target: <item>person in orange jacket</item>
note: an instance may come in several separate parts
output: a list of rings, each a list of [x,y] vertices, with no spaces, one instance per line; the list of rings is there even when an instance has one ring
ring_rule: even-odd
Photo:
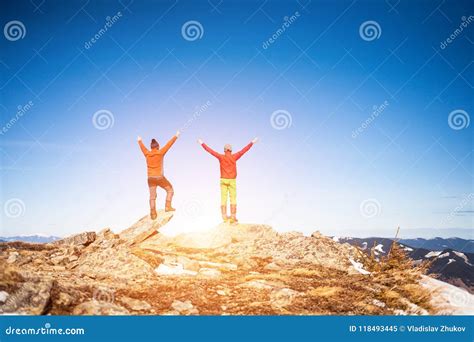
[[[165,212],[176,211],[172,206],[172,200],[174,193],[172,185],[164,175],[163,168],[163,160],[165,155],[178,138],[180,134],[179,130],[160,150],[159,143],[154,139],[151,140],[151,150],[148,150],[143,143],[142,139],[139,135],[137,139],[141,150],[146,158],[147,168],[148,184],[150,195],[149,201],[150,207],[150,213],[151,219],[155,220],[157,217],[156,207],[157,187],[163,188],[166,192],[166,199]]]
[[[209,153],[218,159],[220,164],[220,170],[221,208],[221,212],[224,222],[228,222],[234,224],[238,222],[236,215],[237,210],[236,193],[236,182],[237,172],[236,163],[258,140],[258,138],[254,138],[251,142],[238,152],[232,154],[232,147],[229,143],[224,146],[224,154],[220,154],[212,149],[201,140],[203,139],[198,139],[198,143]],[[231,216],[227,217],[227,200],[229,196],[230,202]]]

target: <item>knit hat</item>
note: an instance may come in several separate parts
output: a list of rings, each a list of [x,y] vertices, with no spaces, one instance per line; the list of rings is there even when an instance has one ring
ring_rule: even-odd
[[[225,144],[224,149],[224,151],[232,151],[232,146],[229,144]]]
[[[153,138],[151,141],[151,145],[150,143],[151,149],[159,148],[159,144],[156,140],[156,139]]]

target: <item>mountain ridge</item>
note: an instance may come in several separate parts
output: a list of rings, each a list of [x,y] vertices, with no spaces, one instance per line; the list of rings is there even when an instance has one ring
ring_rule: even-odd
[[[309,237],[297,232],[279,233],[266,225],[256,224],[220,225],[207,231],[167,236],[158,231],[172,219],[173,214],[160,211],[155,222],[146,216],[117,235],[107,228],[97,232],[86,232],[45,244],[18,242],[0,243],[0,287],[5,299],[0,305],[0,312],[6,314],[103,315],[137,314],[144,315],[236,315],[395,314],[455,313],[457,309],[446,298],[435,295],[434,284],[422,285],[423,273],[400,253],[380,268],[370,269],[356,248],[348,244],[342,244],[316,232]],[[447,307],[431,304],[432,296],[441,300]],[[462,294],[470,304],[471,295],[460,289]]]
[[[62,239],[61,237],[56,236],[52,235],[34,234],[32,235],[20,235],[4,237],[5,236],[0,236],[0,241],[7,242],[11,242],[18,241],[34,243],[48,243]]]
[[[428,270],[428,274],[431,274],[444,281],[467,290],[471,293],[474,293],[474,253],[467,253],[458,251],[451,248],[445,248],[441,250],[414,247],[405,243],[406,240],[399,240],[398,243],[404,249],[408,256],[418,264],[422,262],[429,262]],[[374,237],[368,238],[339,238],[340,241],[359,247],[368,254],[374,253],[375,258],[379,258],[387,254],[395,240],[394,239]]]

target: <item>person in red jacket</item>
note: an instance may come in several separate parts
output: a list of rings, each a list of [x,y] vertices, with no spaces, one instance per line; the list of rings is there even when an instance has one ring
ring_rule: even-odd
[[[141,137],[138,137],[138,144],[146,159],[147,167],[148,184],[150,195],[149,201],[150,207],[150,213],[151,219],[155,220],[157,217],[156,206],[157,186],[162,188],[167,192],[165,210],[166,212],[175,211],[171,204],[174,193],[172,185],[164,175],[163,168],[163,160],[165,155],[178,138],[180,134],[179,130],[167,143],[167,144],[160,149],[159,143],[154,139],[151,140],[151,150],[148,150],[143,143]]]
[[[198,143],[208,152],[219,160],[220,166],[220,173],[221,203],[221,212],[224,222],[228,222],[233,224],[238,222],[236,215],[237,208],[236,195],[236,181],[237,173],[236,162],[259,140],[256,138],[241,150],[233,154],[231,145],[227,143],[224,147],[224,154],[220,154],[212,149],[201,140],[203,139],[198,139]],[[227,217],[227,200],[229,196],[230,202],[231,216]]]

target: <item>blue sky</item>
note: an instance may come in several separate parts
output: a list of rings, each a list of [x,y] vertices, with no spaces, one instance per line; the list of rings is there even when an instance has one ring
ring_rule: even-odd
[[[195,141],[200,138],[219,151],[227,141],[237,148],[259,135],[261,141],[239,161],[238,196],[240,221],[268,223],[280,230],[296,230],[308,233],[318,229],[327,234],[360,235],[392,235],[398,225],[405,229],[430,228],[473,228],[474,211],[472,94],[473,80],[473,30],[472,5],[467,1],[401,1],[396,4],[383,1],[104,1],[69,1],[67,6],[48,0],[42,3],[17,1],[2,5],[1,16],[4,33],[0,40],[1,102],[0,168],[2,217],[1,235],[38,233],[65,235],[86,229],[125,228],[148,212],[145,162],[135,141],[138,134],[147,142],[154,137],[164,144],[180,127],[184,132],[165,159],[165,174],[175,186],[175,205],[187,226],[199,221],[209,225],[219,223],[218,162],[203,151]],[[20,38],[5,29],[14,21],[20,21]],[[104,127],[92,120],[97,111],[107,119]],[[191,20],[199,35],[182,33]],[[18,106],[28,108],[19,117]],[[163,194],[157,199],[162,206]]]

